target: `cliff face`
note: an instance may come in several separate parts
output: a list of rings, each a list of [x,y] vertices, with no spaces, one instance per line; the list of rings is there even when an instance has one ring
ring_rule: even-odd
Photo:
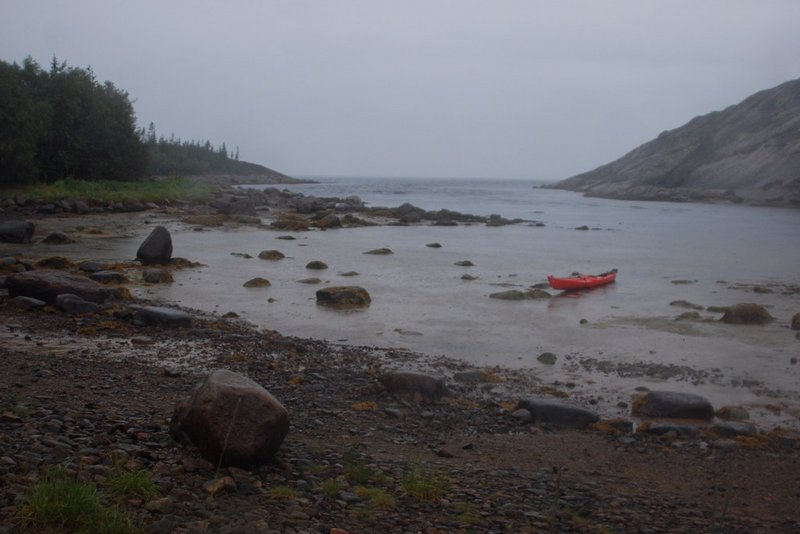
[[[758,92],[736,105],[695,118],[681,127],[661,133],[658,137],[638,147],[616,161],[556,183],[550,187],[584,192],[588,195],[611,198],[657,200],[725,200],[755,204],[800,206],[800,79],[784,83],[774,88]]]

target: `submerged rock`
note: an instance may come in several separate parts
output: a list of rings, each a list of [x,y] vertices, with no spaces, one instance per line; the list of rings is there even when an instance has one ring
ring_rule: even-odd
[[[527,300],[548,299],[552,297],[548,292],[541,289],[532,288],[525,291],[517,290],[509,290],[490,294],[489,297],[491,298],[503,300]]]
[[[256,277],[250,280],[249,280],[243,284],[243,287],[250,288],[261,288],[268,287],[271,285],[268,280],[261,277]]]
[[[342,309],[360,308],[369,306],[371,302],[371,298],[368,292],[364,288],[357,286],[339,286],[320,289],[316,293],[316,301],[318,305]]]
[[[258,256],[260,259],[267,260],[279,260],[285,258],[285,255],[281,252],[277,250],[264,250],[259,253]]]
[[[307,269],[316,270],[323,270],[328,268],[327,264],[323,262],[318,260],[314,260],[305,265]]]
[[[753,303],[741,303],[728,308],[720,321],[731,324],[766,324],[774,319],[763,306]]]
[[[375,255],[390,255],[394,253],[391,249],[384,247],[385,248],[380,248],[371,250],[364,252],[364,254]]]

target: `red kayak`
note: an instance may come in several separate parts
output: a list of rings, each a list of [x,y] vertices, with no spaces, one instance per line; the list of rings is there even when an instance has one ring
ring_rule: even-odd
[[[587,289],[611,283],[615,281],[617,273],[617,269],[613,269],[607,272],[596,275],[586,275],[578,273],[574,273],[568,277],[557,277],[550,275],[547,278],[548,282],[553,289],[562,290],[570,290]]]

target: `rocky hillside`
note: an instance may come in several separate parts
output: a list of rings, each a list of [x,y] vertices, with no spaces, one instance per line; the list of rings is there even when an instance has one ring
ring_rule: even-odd
[[[626,199],[686,201],[712,201],[723,200],[756,204],[800,207],[800,78],[757,93],[736,105],[695,118],[679,128],[663,132],[656,138],[636,148],[616,161],[556,183],[550,187],[583,192],[592,196]]]

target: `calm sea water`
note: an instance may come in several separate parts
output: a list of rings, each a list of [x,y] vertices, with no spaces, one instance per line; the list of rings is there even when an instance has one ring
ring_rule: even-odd
[[[307,195],[342,197],[355,194],[372,206],[397,206],[406,202],[428,209],[448,209],[480,215],[497,214],[544,222],[491,228],[483,225],[375,227],[294,233],[296,241],[275,240],[282,233],[248,227],[200,232],[179,223],[169,223],[176,254],[205,264],[201,269],[176,272],[176,285],[146,290],[152,297],[219,312],[233,311],[259,326],[292,335],[356,344],[402,348],[433,355],[444,355],[474,364],[534,368],[545,382],[574,382],[576,390],[604,398],[602,405],[613,412],[618,401],[627,401],[638,385],[696,392],[708,396],[716,405],[744,403],[758,416],[793,426],[800,424],[800,365],[791,363],[800,351],[800,342],[789,327],[790,317],[800,310],[800,295],[784,293],[787,285],[800,285],[800,248],[797,237],[800,211],[742,206],[619,201],[587,198],[571,192],[542,189],[532,182],[495,180],[323,179],[321,183],[284,186]],[[603,271],[619,268],[618,283],[575,296],[561,295],[546,301],[510,302],[489,298],[490,293],[542,283],[548,274]],[[732,326],[715,321],[721,316],[703,309],[698,313],[709,321],[675,321],[686,310],[670,304],[681,299],[704,307],[756,302],[766,305],[777,320],[766,326]],[[355,285],[365,286],[374,300],[367,310],[349,313],[335,312],[315,306],[315,291],[323,285]],[[637,363],[693,370],[700,374],[661,378],[629,372]],[[149,228],[142,228],[141,235],[120,244],[113,254],[131,258]],[[241,284],[255,276],[267,277],[273,285],[266,289],[245,289]],[[265,249],[279,249],[288,257],[276,263],[255,258]],[[546,351],[558,355],[556,366],[541,365],[536,356]],[[611,372],[586,369],[577,362],[591,357]],[[310,260],[322,260],[331,267],[321,273],[304,269]],[[393,249],[389,257],[362,254],[379,246]],[[302,278],[321,277],[320,285],[298,283]],[[455,266],[458,260],[471,260],[473,267]],[[765,405],[781,406],[779,417]],[[461,279],[466,272],[478,278],[472,282]],[[358,271],[358,277],[341,277],[347,271]],[[248,260],[230,253],[246,253],[255,257]],[[425,246],[434,241],[443,245],[438,250]],[[770,292],[753,292],[756,285]]]

